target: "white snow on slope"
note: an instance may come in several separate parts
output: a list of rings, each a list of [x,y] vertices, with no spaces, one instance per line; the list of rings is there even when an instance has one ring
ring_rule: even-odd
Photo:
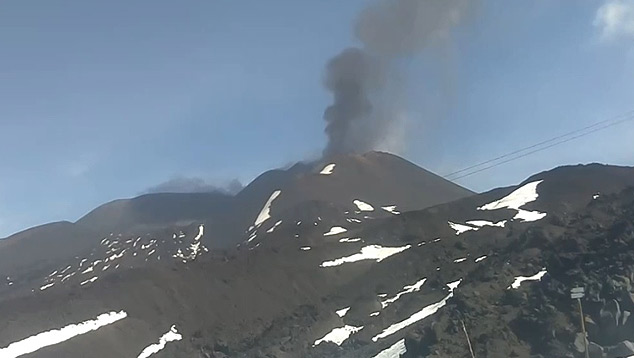
[[[473,230],[478,230],[478,228],[473,227],[455,223],[454,223],[450,221],[448,223],[451,228],[456,231],[456,235],[459,235],[465,232]]]
[[[40,287],[40,291],[43,291],[53,286],[56,283],[52,282],[54,283],[51,283],[44,285]]]
[[[405,344],[405,339],[401,339],[401,340],[397,342],[393,345],[386,349],[382,351],[372,358],[400,358],[402,354],[406,353],[407,352]]]
[[[376,262],[380,262],[385,259],[391,256],[402,252],[410,248],[412,246],[408,245],[401,247],[383,247],[379,245],[370,245],[362,248],[360,253],[330,261],[326,261],[321,264],[320,267],[332,267],[341,265],[345,263],[350,263],[365,260],[376,260]]]
[[[262,223],[270,218],[270,207],[274,200],[281,194],[281,190],[275,190],[271,195],[267,201],[256,219],[254,225],[257,226],[261,225]]]
[[[381,302],[381,305],[383,309],[384,309],[392,303],[398,300],[403,295],[419,291],[426,281],[428,279],[424,278],[411,285],[405,286],[402,291],[398,293],[393,297],[385,300]]]
[[[152,355],[157,353],[163,349],[164,349],[167,343],[175,341],[179,341],[182,339],[182,335],[178,333],[178,332],[174,324],[168,332],[159,338],[159,342],[151,345],[147,347],[141,352],[137,358],[146,358]]]
[[[451,228],[456,231],[456,235],[459,235],[465,232],[470,231],[476,231],[483,227],[487,226],[496,227],[504,227],[507,221],[505,220],[494,223],[489,221],[481,220],[471,220],[466,222],[467,225],[460,224],[449,221],[448,223]]]
[[[453,297],[454,291],[460,284],[461,280],[453,282],[446,285],[450,288],[450,292],[443,300],[425,307],[421,310],[415,313],[408,318],[400,322],[393,324],[387,328],[381,333],[373,337],[372,339],[375,343],[380,339],[384,338],[393,334],[415,323],[436,313],[440,308],[444,307],[449,299]]]
[[[95,277],[93,277],[80,283],[81,286],[83,286],[89,283],[91,283],[95,282],[98,278],[96,275]]]
[[[330,342],[334,343],[339,346],[353,334],[363,329],[363,326],[358,327],[347,325],[343,327],[335,328],[330,332],[322,338],[315,341],[313,346],[316,346],[323,342]]]
[[[189,252],[186,256],[180,248],[179,248],[176,253],[171,256],[173,257],[182,260],[183,263],[185,263],[196,260],[197,257],[199,257],[203,250],[208,251],[207,247],[202,244],[200,240],[204,235],[204,225],[199,225],[199,230],[196,236],[194,237],[192,242],[187,249]]]
[[[70,278],[74,276],[77,272],[72,272],[62,277],[61,282],[63,282]]]
[[[266,231],[268,233],[272,233],[278,226],[282,224],[282,220],[280,220],[276,222],[271,228]]]
[[[492,221],[480,220],[470,220],[472,221],[467,221],[466,224],[481,228],[485,226],[498,227],[505,227],[505,225],[507,221],[505,220],[500,221],[496,223],[490,222]]]
[[[468,259],[465,257],[461,258],[458,258],[452,261],[455,263],[460,263],[465,261]]]
[[[344,243],[348,243],[357,242],[361,241],[361,238],[343,238],[339,240],[339,242]]]
[[[307,251],[311,250],[311,247],[307,246],[305,247],[301,247],[299,248],[303,251]]]
[[[124,249],[118,254],[113,254],[109,257],[105,259],[105,262],[110,262],[115,260],[118,259],[122,258],[127,250],[128,249]]]
[[[547,270],[543,269],[543,270],[532,276],[524,277],[526,276],[521,276],[515,277],[514,282],[506,289],[518,289],[521,285],[523,282],[528,281],[541,281],[541,280],[547,272]]]
[[[347,230],[345,227],[334,226],[326,233],[324,233],[324,236],[330,236],[340,234],[348,231]]]
[[[485,255],[477,258],[476,258],[474,262],[477,263],[482,261],[486,259],[488,257]]]
[[[374,211],[374,207],[371,205],[358,199],[357,199],[352,202],[358,207],[359,211]]]
[[[332,174],[336,165],[335,163],[331,163],[331,164],[326,165],[320,172],[319,174],[324,175],[328,175]]]
[[[401,213],[395,209],[398,207],[396,205],[392,205],[390,206],[386,206],[380,207],[384,210],[395,215],[399,215]]]
[[[489,203],[477,208],[479,210],[494,210],[506,208],[516,210],[517,212],[513,219],[527,222],[530,221],[536,221],[541,219],[548,214],[535,211],[527,211],[520,208],[523,206],[538,199],[537,186],[544,181],[542,180],[528,183],[517,189],[505,197],[496,201]]]
[[[0,358],[14,358],[38,351],[43,348],[61,343],[74,337],[94,331],[104,326],[112,324],[127,317],[127,313],[123,311],[119,312],[110,312],[99,315],[96,319],[86,321],[76,324],[72,324],[59,329],[55,329],[43,332],[20,341],[11,343],[5,348],[0,348]]]
[[[536,211],[532,211],[522,210],[520,209],[513,219],[518,220],[520,220],[524,222],[528,222],[537,221],[545,217],[547,214]]]
[[[352,307],[347,307],[336,311],[335,313],[340,317],[343,318],[351,308]]]

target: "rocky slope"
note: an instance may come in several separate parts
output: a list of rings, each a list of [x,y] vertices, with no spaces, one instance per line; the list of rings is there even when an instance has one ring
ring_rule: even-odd
[[[58,262],[54,270],[9,278],[0,291],[0,357],[147,357],[146,353],[156,350],[155,357],[470,357],[464,330],[468,332],[476,357],[582,357],[577,306],[569,297],[569,288],[584,285],[588,296],[583,300],[592,356],[612,358],[634,355],[629,340],[634,342],[632,286],[634,262],[634,169],[596,165],[557,168],[534,176],[515,187],[498,189],[418,211],[407,211],[352,194],[337,203],[313,198],[283,207],[274,199],[259,224],[247,231],[238,247],[217,249],[208,244],[215,227],[202,222],[142,235],[111,234],[85,250],[77,250],[71,259]]]

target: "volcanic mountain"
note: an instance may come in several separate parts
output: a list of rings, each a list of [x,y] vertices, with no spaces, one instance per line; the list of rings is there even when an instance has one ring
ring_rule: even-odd
[[[475,195],[389,154],[371,153],[360,156],[344,157],[263,174],[233,199],[232,214],[244,210],[233,244],[213,247],[221,220],[162,216],[170,224],[151,226],[153,216],[146,216],[143,235],[129,229],[109,232],[80,246],[66,243],[67,257],[56,256],[49,268],[21,266],[0,287],[0,357],[364,357],[387,358],[410,357],[470,357],[467,334],[476,357],[582,357],[584,348],[576,303],[569,298],[571,287],[585,287],[584,307],[592,357],[615,357],[634,355],[634,321],[629,319],[634,307],[634,168],[593,165],[562,167],[530,177],[519,185]],[[75,230],[84,225],[77,222],[30,230],[0,247],[18,258],[21,242],[35,242],[43,230]],[[447,190],[454,198],[423,192],[436,188]],[[33,248],[21,257],[29,263]]]
[[[204,236],[205,246],[216,248],[234,247],[244,239],[248,232],[251,236],[263,225],[268,228],[272,223],[264,221],[269,210],[276,215],[300,206],[307,208],[336,207],[358,212],[355,199],[360,206],[364,199],[380,205],[372,215],[377,217],[391,215],[391,210],[415,210],[451,201],[474,194],[468,190],[441,178],[399,157],[386,153],[372,152],[364,155],[339,156],[326,162],[299,163],[286,170],[272,170],[262,174],[235,196],[223,193],[165,193],[149,194],[130,199],[116,200],[98,207],[74,223],[66,222],[48,224],[27,230],[0,241],[0,271],[3,275],[16,277],[26,274],[25,268],[38,268],[43,272],[53,268],[58,260],[68,260],[99,243],[104,237],[134,237],[177,232],[201,224],[214,228]],[[267,203],[269,199],[276,204]]]

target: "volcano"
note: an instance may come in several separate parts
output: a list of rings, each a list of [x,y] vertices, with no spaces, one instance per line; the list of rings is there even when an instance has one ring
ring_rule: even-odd
[[[75,223],[57,223],[34,228],[0,241],[0,267],[4,281],[0,288],[0,357],[379,357],[470,357],[467,335],[477,357],[584,356],[576,303],[570,299],[569,289],[579,286],[587,290],[583,301],[592,357],[633,356],[634,324],[629,318],[634,306],[634,168],[593,164],[563,167],[534,175],[518,185],[475,194],[397,157],[377,152],[351,155],[264,173],[235,196],[158,194],[106,204]]]

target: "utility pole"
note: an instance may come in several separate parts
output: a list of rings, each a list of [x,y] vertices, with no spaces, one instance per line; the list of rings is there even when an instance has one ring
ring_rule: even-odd
[[[475,356],[470,339],[465,325],[464,320],[461,319],[462,327],[465,334],[470,352],[472,358],[475,358]]]
[[[585,353],[585,358],[589,358],[589,347],[587,334],[585,326],[585,322],[582,305],[581,298],[585,297],[585,289],[582,287],[576,287],[571,289],[571,299],[576,299],[578,303],[579,313],[580,314],[581,326],[584,341]]]

